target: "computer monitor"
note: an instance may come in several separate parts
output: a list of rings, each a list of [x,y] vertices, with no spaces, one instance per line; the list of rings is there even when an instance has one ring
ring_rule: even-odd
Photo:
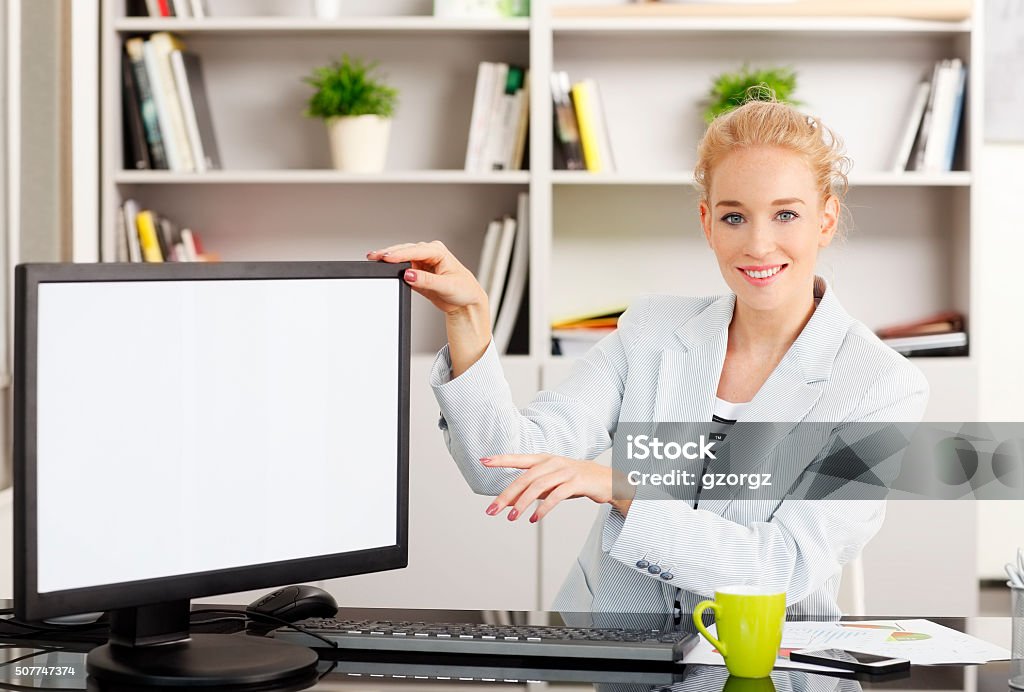
[[[110,611],[111,641],[90,653],[88,667],[93,676],[130,684],[181,682],[222,686],[307,674],[317,661],[309,650],[251,636],[188,635],[189,599],[405,567],[407,563],[410,290],[401,277],[408,265],[361,262],[146,264],[31,264],[16,267],[14,434],[15,486],[15,608],[18,618],[32,621],[82,612]]]

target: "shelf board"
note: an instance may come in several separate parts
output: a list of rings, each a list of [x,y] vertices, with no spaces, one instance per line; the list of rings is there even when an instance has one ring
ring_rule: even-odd
[[[531,21],[526,18],[492,19],[441,19],[430,16],[397,16],[393,17],[348,17],[336,20],[322,20],[309,17],[231,17],[190,19],[134,17],[118,19],[114,23],[114,29],[122,33],[141,33],[168,31],[183,35],[192,34],[234,34],[238,35],[257,34],[285,35],[336,34],[366,32],[388,33],[459,34],[488,33],[528,33]]]
[[[693,174],[689,172],[631,173],[591,173],[579,171],[552,171],[551,176],[552,183],[556,185],[587,185],[662,186],[692,185],[694,181]],[[955,171],[954,172],[932,173],[907,172],[903,173],[887,172],[872,172],[850,176],[850,187],[890,187],[907,186],[930,187],[968,187],[972,182],[971,172]]]
[[[888,18],[776,17],[631,17],[625,18],[603,17],[566,17],[553,20],[552,29],[556,35],[591,35],[598,36],[667,33],[786,33],[798,32],[822,34],[870,36],[874,34],[920,34],[946,36],[968,33],[971,29],[970,20],[954,22]]]
[[[186,173],[166,171],[121,171],[114,175],[114,182],[120,184],[185,184],[189,185],[224,184],[504,184],[525,185],[530,183],[530,171],[519,171],[478,173],[456,170],[392,171],[366,174],[343,172],[328,169],[316,170],[225,170],[202,173]]]

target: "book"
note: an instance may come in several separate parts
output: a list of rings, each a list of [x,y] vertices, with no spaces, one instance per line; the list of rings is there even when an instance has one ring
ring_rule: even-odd
[[[614,167],[609,138],[596,80],[586,79],[572,86],[571,93],[573,106],[576,113],[581,147],[586,170],[593,172],[614,172]]]
[[[553,330],[551,334],[552,342],[552,355],[558,355],[570,357],[578,357],[583,355],[602,339],[615,331],[614,327],[608,328],[581,330]]]
[[[605,308],[570,316],[559,318],[553,321],[551,325],[552,329],[562,329],[575,327],[600,326],[614,326],[619,318],[626,310],[626,306],[616,307]]]
[[[925,149],[934,115],[934,107],[938,83],[942,68],[942,61],[937,61],[933,67],[931,81],[931,86],[928,100],[914,147],[912,157],[914,161],[913,170],[923,170]]]
[[[505,99],[510,70],[510,65],[503,63],[496,63],[494,70],[494,80],[489,101],[489,108],[487,116],[483,150],[479,170],[486,171],[500,169],[501,151],[500,134],[506,100]]]
[[[967,333],[961,331],[938,334],[925,334],[916,336],[882,339],[884,343],[903,355],[910,356],[937,355],[967,355]]]
[[[967,71],[965,66],[957,59],[957,73],[955,81],[953,100],[953,110],[949,129],[946,135],[946,150],[941,170],[952,171],[958,136],[961,128],[966,86]]]
[[[505,216],[502,221],[502,227],[494,255],[493,268],[488,285],[486,288],[490,306],[491,328],[495,327],[498,313],[502,301],[516,234],[516,220],[509,216]]]
[[[880,328],[874,331],[882,339],[942,333],[964,331],[965,322],[963,314],[959,312],[950,310],[936,313],[920,319]]]
[[[193,17],[199,19],[208,17],[210,14],[207,0],[191,0],[191,9]]]
[[[144,43],[142,38],[132,38],[125,41],[125,52],[129,57],[132,67],[139,105],[139,109],[144,129],[150,157],[151,168],[161,170],[170,169],[164,145],[156,106],[151,88],[149,75],[144,58]]]
[[[952,149],[955,145],[956,134],[962,105],[957,105],[963,98],[965,70],[960,59],[942,60],[935,79],[931,123],[921,156],[920,170],[938,172],[950,170],[952,162]]]
[[[139,207],[135,200],[129,198],[124,201],[121,207],[121,215],[124,221],[124,229],[126,244],[128,248],[128,261],[133,262],[142,262],[143,260],[137,222],[137,218],[139,211]]]
[[[554,114],[555,143],[557,151],[561,156],[561,160],[556,163],[556,168],[572,170],[581,170],[585,169],[576,116],[569,94],[570,87],[568,74],[564,72],[552,72],[550,76]]]
[[[921,81],[916,88],[904,132],[899,144],[892,168],[895,173],[909,170],[910,160],[915,140],[921,125],[931,89],[931,84],[927,81]]]
[[[529,198],[527,193],[518,194],[515,237],[508,272],[508,278],[501,304],[498,310],[492,337],[499,354],[507,352],[520,309],[520,305],[524,298],[527,286],[526,280],[529,267]]]
[[[146,41],[144,51],[148,68],[152,61],[155,79],[151,79],[154,89],[154,95],[160,94],[156,100],[160,117],[161,131],[167,141],[167,133],[171,134],[167,148],[172,171],[194,172],[195,167],[180,101],[175,83],[170,54],[176,50],[185,50],[184,44],[176,37],[168,32],[156,32]]]
[[[119,262],[129,262],[129,255],[126,223],[122,209],[116,216],[115,221],[115,233],[116,249],[114,257],[114,261]],[[102,261],[110,261],[108,258],[104,257]]]
[[[200,60],[196,54],[178,50],[170,52],[170,57],[185,124],[192,152],[196,173],[221,168],[219,151],[214,132]]]
[[[478,67],[465,160],[465,171],[481,171],[490,107],[490,100],[493,92],[496,75],[496,64],[489,62],[481,62]]]
[[[495,219],[490,222],[485,232],[477,274],[477,281],[486,292],[489,285],[494,266],[495,254],[500,236],[502,231],[503,224],[500,219]]]
[[[500,98],[497,115],[488,131],[488,139],[490,155],[490,170],[511,170],[512,149],[515,145],[515,139],[521,107],[522,93],[525,71],[521,66],[509,65],[507,72],[504,92]]]
[[[193,232],[191,229],[186,228],[181,231],[181,238],[183,250],[184,261],[194,262],[199,261],[199,257]]]
[[[122,52],[121,56],[122,78],[122,110],[124,126],[123,131],[123,165],[126,170],[137,169],[142,170],[151,169],[152,165],[140,108],[140,99],[134,77],[131,61],[127,54]]]
[[[147,0],[126,0],[125,11],[125,15],[129,17],[143,17],[150,16]]]
[[[181,18],[190,18],[192,15],[191,5],[190,0],[170,0],[175,16]]]
[[[530,73],[528,69],[524,73],[522,90],[520,91],[521,97],[519,104],[520,108],[515,139],[512,148],[512,156],[509,166],[510,170],[524,170],[525,154],[528,141],[530,101],[529,97],[530,91]]]
[[[150,210],[144,210],[137,214],[136,220],[143,261],[155,263],[159,263],[165,261],[161,250],[155,215]]]

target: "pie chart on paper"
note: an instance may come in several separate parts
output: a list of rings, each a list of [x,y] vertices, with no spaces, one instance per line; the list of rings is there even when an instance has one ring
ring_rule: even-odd
[[[921,633],[905,631],[893,631],[890,635],[887,641],[894,642],[901,642],[918,641],[930,639],[932,635]]]

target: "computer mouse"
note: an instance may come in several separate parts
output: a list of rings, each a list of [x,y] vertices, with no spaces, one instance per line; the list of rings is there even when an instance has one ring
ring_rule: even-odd
[[[334,617],[338,607],[333,595],[318,587],[304,584],[283,587],[261,598],[247,606],[246,612],[258,616],[265,615],[292,622],[312,617]]]

